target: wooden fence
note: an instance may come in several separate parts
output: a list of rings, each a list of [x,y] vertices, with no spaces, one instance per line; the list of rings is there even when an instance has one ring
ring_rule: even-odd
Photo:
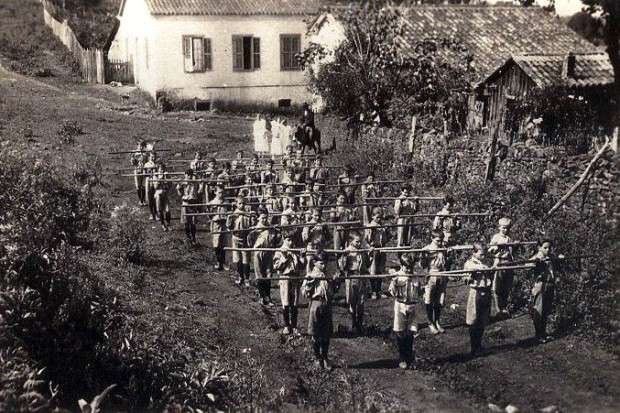
[[[115,81],[120,82],[124,84],[133,84],[134,80],[133,71],[131,62],[127,62],[112,60],[108,60],[106,63],[106,78],[110,81]]]
[[[53,6],[46,1],[42,0],[45,24],[51,29],[54,34],[73,54],[80,68],[80,72],[83,80],[87,82],[104,84],[106,83],[105,70],[105,58],[104,51],[99,49],[89,49],[85,48],[81,45],[73,31],[68,24],[67,19],[62,22],[57,20],[50,14],[48,10],[53,10]]]

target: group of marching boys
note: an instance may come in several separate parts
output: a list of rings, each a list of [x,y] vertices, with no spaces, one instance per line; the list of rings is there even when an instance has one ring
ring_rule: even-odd
[[[209,218],[217,270],[228,270],[225,258],[225,234],[230,234],[233,265],[238,275],[236,284],[250,286],[250,262],[254,269],[259,300],[264,306],[274,306],[271,297],[271,278],[277,274],[284,322],[283,334],[298,335],[298,310],[301,294],[309,299],[309,316],[307,332],[311,336],[317,365],[330,370],[328,352],[332,326],[332,307],[336,290],[343,288],[353,331],[363,334],[365,299],[384,297],[381,276],[375,279],[356,276],[385,274],[387,253],[380,251],[394,238],[398,247],[410,246],[414,237],[412,216],[418,209],[418,200],[411,195],[411,188],[405,184],[394,201],[395,237],[384,224],[385,214],[384,207],[364,201],[381,195],[382,188],[369,175],[360,186],[346,186],[358,182],[349,167],[337,179],[339,192],[326,192],[329,172],[319,157],[309,160],[298,153],[289,153],[276,168],[270,158],[262,166],[257,155],[246,162],[241,151],[233,161],[218,165],[215,159],[203,160],[198,152],[181,180],[171,178],[164,163],[159,161],[155,152],[146,150],[142,142],[131,156],[139,204],[149,206],[150,220],[159,220],[164,231],[169,230],[171,221],[168,194],[173,183],[182,203],[181,219],[189,242],[196,243],[196,217],[205,215]],[[443,208],[434,217],[430,243],[419,252],[398,253],[399,269],[391,278],[387,291],[394,299],[393,329],[396,336],[401,369],[415,364],[413,339],[418,330],[414,311],[421,296],[425,306],[429,330],[433,335],[446,332],[440,322],[449,277],[442,273],[451,269],[454,254],[451,249],[461,222],[452,212],[453,200],[446,196]],[[488,271],[487,254],[493,257],[493,268],[508,265],[514,261],[512,246],[502,246],[513,242],[510,236],[511,219],[501,218],[497,231],[487,246],[480,242],[473,243],[473,252],[462,269],[469,271],[464,278],[469,288],[466,316],[473,356],[481,353],[484,328],[489,322],[492,304],[499,316],[508,317],[508,300],[513,284],[514,273],[510,270]],[[537,340],[546,341],[546,324],[553,300],[556,278],[551,257],[551,241],[539,241],[537,254],[530,260],[534,279],[532,316]],[[331,241],[337,257],[336,270],[328,272],[326,246]],[[417,267],[427,270],[427,277],[412,276]],[[363,203],[357,206],[358,189]],[[331,195],[335,196],[335,204],[329,204]]]

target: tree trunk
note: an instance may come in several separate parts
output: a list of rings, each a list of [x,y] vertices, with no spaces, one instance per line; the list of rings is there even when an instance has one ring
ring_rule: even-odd
[[[495,171],[497,160],[495,155],[496,153],[500,122],[496,122],[490,132],[490,140],[488,148],[489,154],[488,152],[487,166],[485,176],[485,181],[492,181],[494,178]]]

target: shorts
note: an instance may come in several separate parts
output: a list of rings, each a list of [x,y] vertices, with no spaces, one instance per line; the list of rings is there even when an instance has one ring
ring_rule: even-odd
[[[445,296],[448,279],[447,277],[436,277],[430,276],[427,283],[425,287],[424,298],[424,303],[426,304],[437,303],[443,305],[445,300]]]
[[[393,331],[398,332],[413,331],[415,324],[415,304],[406,304],[395,300],[394,307],[394,318]]]
[[[250,262],[250,252],[246,251],[232,251],[232,259],[233,263],[238,264],[236,263],[249,264]],[[235,248],[243,248],[247,247],[246,244],[246,240],[244,239],[233,236],[232,239],[232,246]]]
[[[299,303],[300,291],[301,285],[299,281],[291,280],[279,280],[279,286],[281,302],[282,306],[297,306]]]
[[[466,324],[470,326],[485,327],[489,322],[491,306],[491,289],[480,289],[470,288],[467,304],[466,317]]]
[[[332,310],[329,304],[320,300],[312,300],[309,309],[309,317],[307,333],[313,336],[329,338],[331,336],[333,328],[332,317]]]

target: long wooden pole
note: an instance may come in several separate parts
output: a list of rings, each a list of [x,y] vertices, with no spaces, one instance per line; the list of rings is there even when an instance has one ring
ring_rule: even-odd
[[[115,155],[126,154],[141,153],[162,152],[172,152],[172,149],[152,149],[150,150],[138,150],[126,151],[108,152],[108,155]]]
[[[430,200],[428,201],[437,200],[442,200],[446,197],[430,196],[417,196],[413,197],[368,197],[364,199],[367,200]]]
[[[297,228],[310,227],[320,225],[315,223],[306,223],[302,224],[281,225],[277,226],[269,226],[258,228],[252,227],[245,229],[230,230],[210,232],[212,234],[235,233],[240,232],[263,231],[266,230],[277,230]],[[348,225],[360,223],[360,221],[342,221],[344,222],[323,223],[319,224],[325,226],[344,225]]]
[[[438,216],[444,217],[469,217],[488,216],[491,214],[489,213],[455,213],[451,214],[442,214]],[[410,215],[405,214],[405,215],[398,216],[402,218],[435,217],[439,215],[437,214],[408,214]]]
[[[548,220],[577,190],[582,184],[585,180],[596,163],[607,150],[610,146],[610,141],[608,138],[605,143],[590,162],[584,171],[579,179],[559,201],[548,211],[544,218],[544,221]]]

